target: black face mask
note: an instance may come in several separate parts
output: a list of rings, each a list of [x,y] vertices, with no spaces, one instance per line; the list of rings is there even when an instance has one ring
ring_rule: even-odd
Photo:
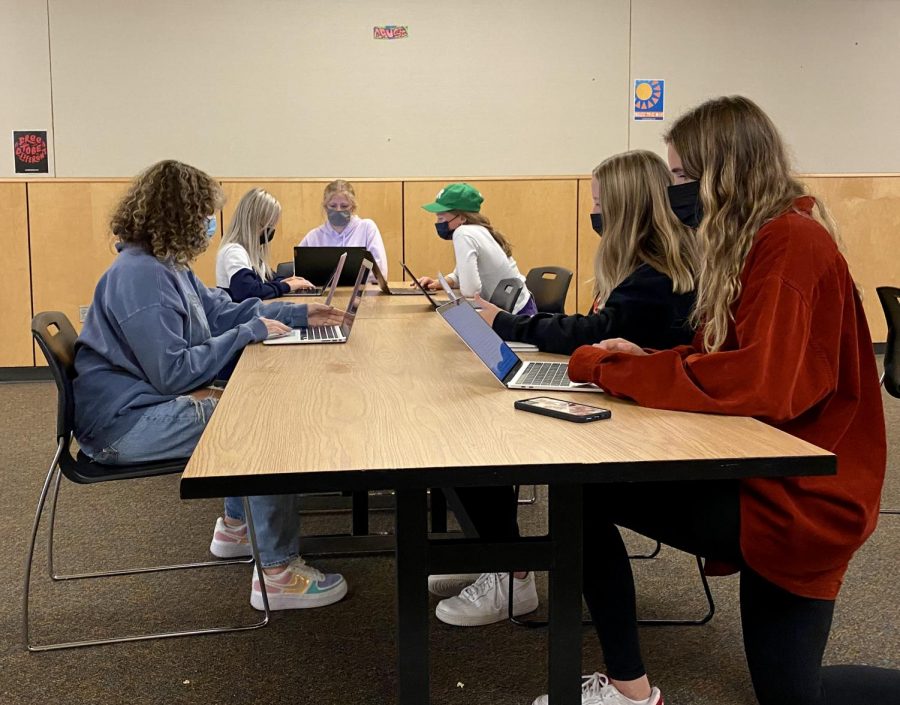
[[[454,229],[450,229],[448,222],[443,221],[441,222],[435,222],[435,228],[437,233],[439,237],[445,240],[452,240],[453,236]]]
[[[275,233],[275,228],[269,227],[264,229],[260,235],[260,245],[265,245],[270,242],[271,242],[274,237]]]
[[[703,216],[702,207],[700,200],[700,181],[692,181],[683,184],[669,185],[668,192],[671,209],[682,223],[693,229],[698,228]]]
[[[591,213],[590,216],[592,228],[598,236],[602,236],[603,232],[603,219],[601,213]]]

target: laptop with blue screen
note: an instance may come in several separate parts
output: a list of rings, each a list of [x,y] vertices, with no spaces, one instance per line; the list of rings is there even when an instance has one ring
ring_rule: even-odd
[[[591,383],[575,383],[568,379],[567,362],[522,361],[469,303],[462,299],[457,299],[438,308],[439,314],[503,385],[511,389],[532,389],[550,391],[579,391],[602,392],[599,387]]]

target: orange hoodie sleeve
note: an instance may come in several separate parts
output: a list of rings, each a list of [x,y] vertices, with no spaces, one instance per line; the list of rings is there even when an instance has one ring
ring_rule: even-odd
[[[749,279],[736,311],[732,335],[736,338],[721,352],[703,353],[687,348],[656,352],[646,356],[612,353],[586,346],[578,349],[569,363],[569,375],[575,381],[592,381],[614,395],[630,398],[644,406],[669,409],[756,417],[777,424],[795,418],[824,398],[834,387],[835,372],[817,346],[812,333],[812,317],[808,294],[777,275]]]

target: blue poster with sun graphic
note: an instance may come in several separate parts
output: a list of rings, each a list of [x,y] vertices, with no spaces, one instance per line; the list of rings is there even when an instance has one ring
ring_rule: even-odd
[[[655,80],[639,79],[635,81],[634,96],[634,120],[664,120],[664,80]]]

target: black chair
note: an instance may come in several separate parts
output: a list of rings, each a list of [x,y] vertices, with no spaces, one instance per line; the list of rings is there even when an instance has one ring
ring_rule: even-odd
[[[534,297],[538,311],[548,313],[565,313],[565,304],[566,298],[573,274],[567,268],[552,266],[531,268],[526,277],[526,286]]]
[[[294,274],[294,262],[290,261],[291,262],[283,262],[277,264],[275,272],[276,276],[281,278],[293,276]]]
[[[31,325],[32,334],[46,358],[56,384],[58,394],[56,440],[56,451],[40,493],[25,564],[22,634],[25,645],[29,651],[46,651],[85,646],[180,636],[238,631],[260,628],[268,623],[270,615],[264,583],[262,589],[264,612],[263,620],[244,626],[216,627],[36,645],[31,643],[29,629],[29,596],[33,557],[39,524],[51,483],[55,485],[51,496],[48,546],[48,569],[52,581],[77,580],[236,564],[260,564],[254,524],[248,500],[244,500],[252,558],[223,560],[60,575],[55,572],[53,546],[56,509],[62,475],[75,484],[93,484],[117,480],[126,480],[181,473],[188,459],[174,459],[155,462],[123,465],[105,465],[93,461],[79,450],[73,458],[72,451],[74,405],[72,387],[76,333],[65,314],[58,312],[43,312],[35,316]]]
[[[512,312],[515,304],[523,287],[522,281],[517,278],[508,278],[500,281],[491,295],[489,302],[508,312]]]
[[[895,398],[900,398],[900,342],[897,337],[900,332],[900,288],[892,287],[879,287],[876,289],[884,312],[888,330],[883,363],[884,370],[881,378],[881,382],[887,392]],[[900,514],[900,509],[882,509],[880,513],[896,515]]]

